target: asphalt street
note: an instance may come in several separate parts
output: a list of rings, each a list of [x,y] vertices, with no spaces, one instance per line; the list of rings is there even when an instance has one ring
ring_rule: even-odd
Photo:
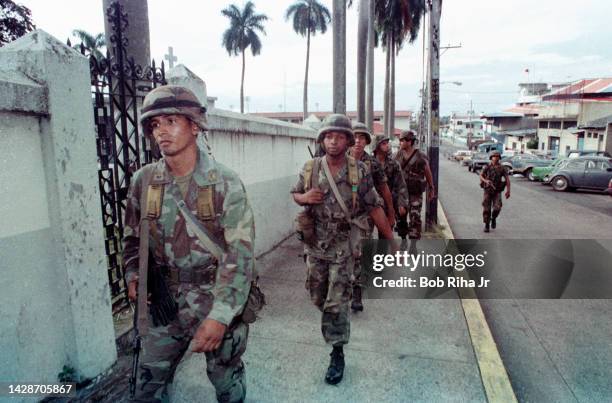
[[[593,402],[610,401],[612,394],[612,370],[609,364],[612,360],[612,323],[609,319],[612,308],[611,299],[547,299],[481,300],[481,304],[507,370],[518,400],[522,402]],[[498,222],[498,228],[487,234],[482,232],[483,226],[481,208],[482,194],[477,175],[468,172],[467,168],[445,158],[443,154],[454,150],[445,144],[441,149],[439,188],[440,199],[455,237],[461,239],[501,238],[506,239],[596,239],[601,247],[610,251],[612,232],[612,197],[594,192],[556,192],[549,187],[529,182],[526,178],[511,177],[512,193],[510,200],[504,199],[504,206]]]

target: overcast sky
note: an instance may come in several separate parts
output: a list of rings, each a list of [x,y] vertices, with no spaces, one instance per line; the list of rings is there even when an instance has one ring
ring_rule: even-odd
[[[492,112],[511,107],[518,95],[518,83],[528,81],[562,82],[583,78],[612,76],[612,26],[609,22],[612,14],[612,0],[561,1],[557,0],[444,0],[442,10],[441,45],[462,45],[461,49],[449,49],[441,58],[441,112],[446,115],[453,111],[465,112],[472,100],[475,111]],[[209,95],[218,97],[217,107],[239,110],[239,99],[241,63],[239,57],[230,57],[221,45],[222,32],[228,27],[228,20],[219,12],[232,2],[221,0],[148,0],[151,37],[151,55],[159,62],[167,52],[168,46],[173,46],[179,62],[184,64],[206,81]],[[289,22],[285,22],[284,13],[293,0],[254,0],[256,11],[269,16],[261,54],[254,58],[249,52],[246,63],[245,94],[250,97],[249,112],[301,111],[306,40],[294,33]],[[63,40],[70,37],[72,29],[82,29],[92,33],[103,32],[102,0],[16,0],[32,10],[33,20],[38,27]],[[329,111],[332,103],[332,40],[331,27],[329,32],[311,40],[311,57],[309,95],[309,110]],[[419,35],[415,43],[405,45],[397,59],[397,110],[417,110],[420,103],[418,95],[423,73],[422,58],[423,35]],[[347,13],[347,107],[354,111],[356,88],[356,43],[357,9],[356,4]],[[376,50],[375,109],[383,109],[384,54]],[[321,0],[331,11],[332,0]],[[233,2],[242,8],[243,0],[237,0]],[[461,87],[447,82],[460,81]],[[524,71],[527,67],[530,71],[529,78]]]

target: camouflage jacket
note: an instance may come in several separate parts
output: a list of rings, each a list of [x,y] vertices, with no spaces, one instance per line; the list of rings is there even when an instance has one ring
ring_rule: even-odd
[[[408,191],[406,185],[399,163],[390,156],[388,153],[384,161],[381,165],[387,178],[387,182],[391,192],[395,209],[397,214],[399,206],[401,206],[408,208]]]
[[[217,264],[214,284],[192,284],[212,293],[213,299],[212,309],[207,317],[228,325],[233,318],[241,312],[246,301],[254,273],[254,239],[255,235],[253,214],[247,198],[244,186],[235,172],[211,159],[206,152],[200,149],[197,164],[192,176],[185,199],[188,208],[195,214],[199,187],[214,186],[213,199],[215,218],[205,223],[207,228],[214,234],[227,255],[225,261]],[[151,223],[150,238],[150,254],[156,265],[177,269],[181,271],[207,267],[214,263],[214,258],[193,233],[187,229],[185,220],[172,197],[172,193],[182,199],[180,191],[163,158],[162,159],[153,164],[154,174],[150,182],[164,185],[161,215],[159,219]],[[141,212],[140,200],[143,189],[143,170],[151,168],[144,167],[135,173],[128,195],[125,217],[123,245],[123,257],[127,283],[138,273],[139,223]]]
[[[504,187],[503,181],[506,174],[506,170],[504,166],[500,164],[494,165],[490,164],[485,165],[482,172],[482,176],[487,179],[492,181],[493,185],[493,188],[486,188],[487,191],[492,191],[501,192]]]
[[[423,152],[418,149],[416,149],[414,156],[410,159],[411,155],[401,149],[395,154],[395,160],[399,163],[407,188],[411,189],[411,182],[425,182],[425,174],[428,163],[428,158]]]
[[[363,162],[371,175],[375,187],[378,188],[387,182],[387,178],[383,169],[381,165],[377,159],[373,156],[364,151],[359,161]]]
[[[306,253],[312,256],[329,260],[341,260],[349,256],[351,252],[349,243],[350,233],[347,220],[331,189],[322,166],[318,175],[318,185],[313,183],[312,187],[318,187],[324,194],[323,203],[306,207],[312,215],[314,220],[317,243],[313,246],[306,246]],[[366,167],[362,162],[358,162],[358,167],[360,178],[357,194],[356,206],[353,218],[363,220],[367,218],[370,211],[377,207],[383,207],[383,201],[375,190],[372,178]],[[352,196],[352,191],[348,176],[348,165],[344,165],[336,175],[335,182],[347,208],[351,210],[353,205]],[[305,165],[300,172],[298,180],[291,193],[305,193],[304,172]]]

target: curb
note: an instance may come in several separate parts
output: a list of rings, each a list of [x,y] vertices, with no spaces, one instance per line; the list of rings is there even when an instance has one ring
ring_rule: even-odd
[[[479,368],[482,382],[488,402],[518,402],[503,362],[479,301],[472,288],[459,288],[458,290],[470,337]],[[444,227],[443,232],[445,239],[455,239],[440,201],[438,201],[438,222]]]

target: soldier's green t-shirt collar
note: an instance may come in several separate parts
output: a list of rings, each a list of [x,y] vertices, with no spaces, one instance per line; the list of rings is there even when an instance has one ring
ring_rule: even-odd
[[[216,184],[222,182],[220,173],[216,165],[214,160],[203,150],[199,148],[198,158],[195,170],[193,174],[193,178],[196,182],[198,186],[206,186]]]

